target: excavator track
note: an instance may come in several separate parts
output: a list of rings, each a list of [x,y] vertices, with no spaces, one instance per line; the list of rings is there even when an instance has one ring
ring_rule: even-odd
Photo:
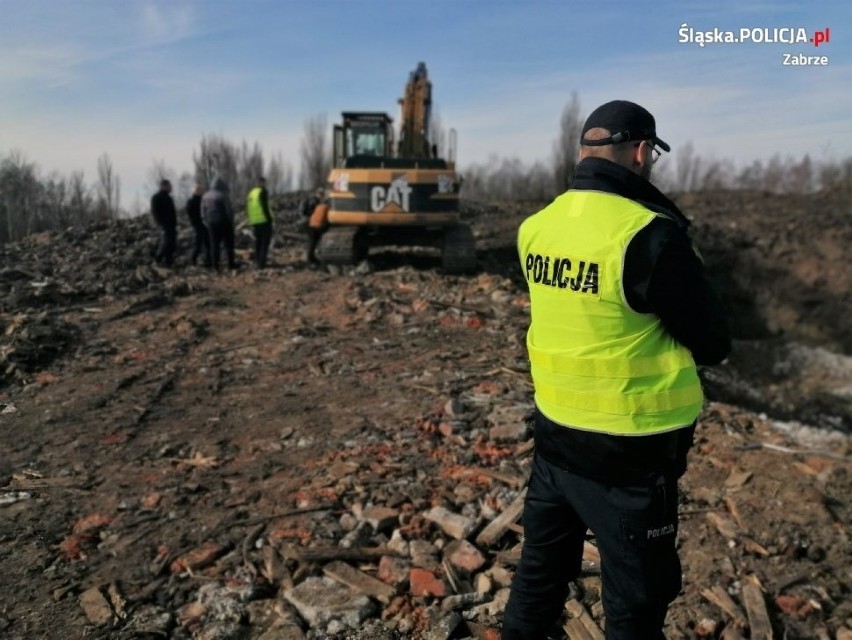
[[[460,224],[445,228],[441,249],[442,266],[445,272],[452,274],[467,273],[474,271],[476,267],[476,256],[474,235],[470,227],[464,224]]]
[[[319,246],[319,256],[322,261],[329,264],[346,265],[355,264],[366,257],[367,251],[359,235],[359,227],[338,226],[329,228],[322,236]]]

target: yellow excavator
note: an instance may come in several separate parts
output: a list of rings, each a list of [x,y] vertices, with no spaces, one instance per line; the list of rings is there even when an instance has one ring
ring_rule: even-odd
[[[319,258],[328,264],[353,264],[365,259],[371,246],[428,246],[440,248],[443,269],[449,273],[472,272],[476,266],[475,241],[470,227],[460,222],[459,209],[460,178],[455,169],[456,136],[454,130],[449,130],[447,158],[438,157],[438,147],[430,139],[431,111],[431,85],[425,63],[420,62],[410,76],[400,103],[400,124],[398,137],[391,116],[383,112],[342,112],[342,123],[333,126],[333,167],[327,180],[328,226],[319,243]]]

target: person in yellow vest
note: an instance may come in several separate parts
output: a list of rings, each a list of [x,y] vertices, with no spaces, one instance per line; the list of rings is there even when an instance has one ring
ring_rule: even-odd
[[[686,458],[704,398],[696,366],[720,363],[730,351],[730,336],[722,307],[688,235],[689,220],[649,180],[654,161],[671,147],[657,136],[655,119],[644,107],[619,99],[596,108],[583,125],[579,160],[570,189],[523,222],[517,235],[520,265],[530,293],[531,319],[526,340],[535,394],[534,438],[535,450],[523,516],[524,544],[503,620],[503,640],[547,638],[560,617],[571,582],[579,575],[586,531],[592,530],[601,555],[602,595],[607,639],[661,639],[668,606],[681,589],[681,568],[675,545],[678,526],[676,481],[686,471]]]
[[[263,269],[267,266],[268,254],[272,236],[272,217],[270,212],[265,177],[258,177],[255,187],[248,192],[246,206],[246,212],[248,221],[252,226],[255,242],[255,262],[258,269]]]

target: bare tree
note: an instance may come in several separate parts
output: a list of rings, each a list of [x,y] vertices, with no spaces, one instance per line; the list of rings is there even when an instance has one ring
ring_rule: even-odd
[[[104,213],[107,217],[114,218],[118,217],[120,202],[120,178],[116,174],[111,160],[108,154],[104,153],[98,158],[97,163],[98,182],[96,188],[99,200],[99,206],[103,209]]]
[[[556,191],[561,192],[569,188],[573,178],[578,156],[583,123],[579,98],[576,90],[571,96],[570,100],[563,110],[560,121],[560,134],[553,147],[553,167]]]
[[[555,193],[553,173],[550,168],[543,162],[539,161],[534,164],[527,173],[524,183],[525,187],[523,191],[523,199],[533,201],[545,201],[554,197]]]
[[[236,146],[228,141],[221,135],[213,134],[202,135],[199,152],[193,154],[196,181],[208,187],[214,178],[219,176],[232,188],[237,180],[238,150]]]
[[[53,172],[42,184],[39,207],[42,211],[44,218],[50,221],[50,225],[60,228],[64,228],[70,224],[70,204],[68,184],[57,172]]]
[[[327,117],[324,113],[314,116],[306,121],[304,127],[304,136],[301,142],[301,172],[300,181],[302,188],[311,189],[324,185],[332,164],[331,151],[327,142]]]
[[[232,187],[232,193],[238,202],[244,202],[248,193],[255,184],[258,177],[263,175],[264,163],[263,151],[256,141],[251,148],[244,139],[241,146],[237,164],[238,176],[236,182]]]
[[[806,154],[798,163],[793,164],[789,172],[789,178],[787,182],[787,190],[791,193],[809,193],[813,190],[814,184],[814,171],[810,156]]]
[[[675,189],[683,192],[695,190],[698,187],[701,163],[701,159],[696,154],[692,143],[690,141],[676,152],[676,168]]]
[[[35,164],[28,161],[22,151],[14,150],[0,163],[0,213],[3,217],[0,240],[4,241],[15,240],[39,229],[38,210],[37,206],[40,188]]]
[[[69,219],[72,224],[83,224],[92,216],[93,206],[93,199],[90,191],[86,184],[83,171],[75,171],[70,174],[69,181]]]
[[[191,197],[195,181],[191,173],[185,171],[181,173],[175,186],[175,192],[174,197],[176,205],[179,208],[185,204],[187,200]]]
[[[177,172],[166,164],[164,159],[153,159],[150,167],[147,172],[145,186],[147,191],[153,195],[159,188],[160,182],[165,179],[174,184],[177,176]]]
[[[280,151],[272,155],[268,162],[266,172],[267,186],[271,193],[282,193],[292,190],[293,173],[291,165],[285,162]]]

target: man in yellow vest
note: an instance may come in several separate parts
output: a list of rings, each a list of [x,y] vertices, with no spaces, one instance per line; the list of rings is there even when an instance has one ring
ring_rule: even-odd
[[[263,269],[267,266],[268,253],[272,235],[272,218],[269,207],[265,177],[258,177],[255,187],[249,191],[246,204],[246,212],[249,222],[252,226],[255,239],[255,262],[258,269]]]
[[[580,157],[571,188],[521,225],[518,236],[519,261],[530,292],[531,316],[527,345],[535,390],[534,459],[524,510],[524,546],[503,620],[503,640],[546,638],[561,614],[572,581],[579,575],[585,535],[590,528],[600,549],[606,635],[607,639],[664,639],[662,630],[668,607],[681,588],[681,568],[675,545],[677,532],[677,479],[683,474],[703,396],[696,366],[720,363],[731,347],[726,320],[687,232],[689,221],[648,179],[657,156],[671,147],[657,136],[654,116],[636,103],[619,100],[602,105],[590,114],[582,130]]]

